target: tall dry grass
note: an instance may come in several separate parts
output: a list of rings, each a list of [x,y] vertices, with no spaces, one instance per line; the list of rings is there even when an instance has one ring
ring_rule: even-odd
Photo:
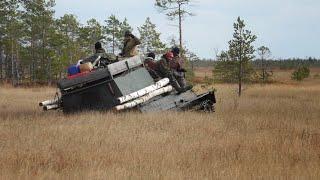
[[[55,90],[47,88],[24,89],[0,88],[0,179],[157,179],[320,179],[320,83],[294,85],[270,85],[264,86],[256,85],[248,87],[240,99],[236,97],[236,88],[232,85],[217,85],[217,105],[215,114],[181,113],[170,112],[151,114],[130,113],[116,114],[105,112],[86,112],[76,115],[64,115],[60,112],[42,112],[37,105],[39,101],[50,98]]]

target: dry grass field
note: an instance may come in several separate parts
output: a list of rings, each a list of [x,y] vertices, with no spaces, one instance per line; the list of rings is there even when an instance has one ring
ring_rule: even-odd
[[[170,112],[166,113],[147,114],[133,113],[116,114],[105,112],[87,112],[77,115],[64,115],[60,112],[44,112],[37,106],[39,101],[50,98],[56,90],[49,88],[41,88],[17,89],[1,86],[0,91],[0,179],[320,179],[320,80],[311,78],[302,83],[285,83],[269,85],[253,85],[247,86],[243,96],[239,99],[236,95],[236,88],[232,85],[215,85],[218,101],[215,114],[181,113]]]

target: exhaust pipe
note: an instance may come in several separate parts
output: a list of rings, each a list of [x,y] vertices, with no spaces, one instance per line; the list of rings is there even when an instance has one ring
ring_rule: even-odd
[[[47,105],[43,107],[44,112],[45,111],[58,109],[59,107],[59,105],[58,104],[54,104],[52,105]]]
[[[39,103],[39,106],[46,106],[56,104],[58,104],[58,101],[60,100],[56,99],[52,99],[54,100],[50,100],[44,101]]]

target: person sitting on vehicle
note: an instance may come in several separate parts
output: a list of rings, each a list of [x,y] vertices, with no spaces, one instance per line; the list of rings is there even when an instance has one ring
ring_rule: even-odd
[[[82,61],[81,64],[84,64],[90,62],[93,64],[98,58],[100,55],[100,61],[106,65],[111,64],[118,61],[118,57],[113,54],[109,53],[106,53],[105,49],[102,48],[102,46],[101,42],[97,42],[96,44],[95,42],[95,54],[88,58]]]
[[[126,31],[124,36],[124,40],[122,52],[119,54],[123,57],[132,57],[138,55],[137,49],[137,45],[140,45],[141,43],[139,39],[133,35],[130,31]]]
[[[157,73],[156,71],[157,67],[156,68],[157,64],[155,60],[155,54],[153,52],[149,52],[151,53],[148,53],[146,58],[144,62],[144,65],[145,67],[148,71],[154,80],[158,80],[160,77]]]
[[[170,82],[170,83],[178,93],[181,93],[186,91],[188,90],[180,86],[176,79],[170,66],[170,61],[172,61],[174,57],[173,53],[171,52],[169,52],[162,56],[161,60],[157,63],[157,72],[161,78],[169,78]]]
[[[189,89],[187,90],[194,88],[190,85],[188,86],[185,78],[185,74],[187,71],[183,68],[183,64],[184,60],[180,57],[180,49],[177,47],[173,47],[171,51],[173,53],[174,57],[172,61],[170,61],[170,67],[173,72],[174,77],[176,78],[179,84],[182,88]]]

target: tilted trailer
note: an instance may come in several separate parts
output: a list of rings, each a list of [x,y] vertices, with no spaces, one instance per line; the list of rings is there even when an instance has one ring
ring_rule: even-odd
[[[144,113],[151,112],[156,112],[174,110],[179,111],[192,110],[208,112],[213,112],[216,100],[214,91],[209,91],[200,95],[190,90],[183,93],[177,93],[170,84],[169,79],[165,78],[155,82],[143,64],[142,57],[137,56],[108,65],[103,68],[98,68],[91,72],[80,74],[75,77],[64,79],[58,82],[58,86],[59,92],[54,99],[40,103],[44,110],[56,110],[61,109],[65,113],[72,113],[82,111],[95,110],[104,111],[113,110],[117,111],[136,110]]]

